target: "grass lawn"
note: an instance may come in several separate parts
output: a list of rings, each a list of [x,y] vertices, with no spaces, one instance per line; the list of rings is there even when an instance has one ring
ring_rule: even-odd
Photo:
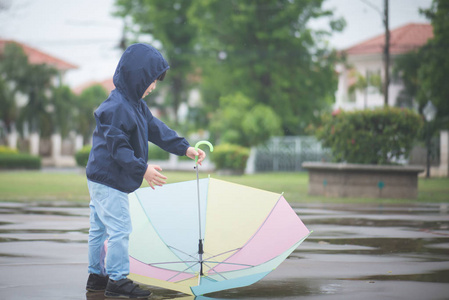
[[[375,199],[353,198],[329,198],[308,195],[308,173],[264,173],[255,175],[233,176],[219,176],[211,173],[211,177],[278,193],[283,193],[288,202],[311,202],[334,203],[394,203],[401,204],[405,203],[426,202],[430,203],[439,202],[449,202],[449,178],[419,179],[418,194],[418,199]],[[86,179],[84,172],[68,172],[16,171],[1,171],[0,176],[0,201],[73,201],[87,204],[89,200]],[[196,180],[196,172],[163,172],[168,178],[168,183],[190,180]],[[205,178],[209,174],[201,173],[199,178]],[[146,182],[141,186],[148,186]]]

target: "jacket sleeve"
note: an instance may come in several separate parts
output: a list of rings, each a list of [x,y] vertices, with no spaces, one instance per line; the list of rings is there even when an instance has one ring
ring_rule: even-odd
[[[97,125],[102,133],[103,133],[107,148],[113,160],[128,172],[143,176],[147,168],[147,163],[144,159],[136,157],[133,149],[130,143],[130,133],[136,125],[135,123],[129,121],[133,119],[125,115],[127,110],[118,109],[113,112],[108,111],[104,111],[98,115],[95,114]],[[128,120],[128,122],[123,121]]]
[[[173,154],[180,156],[185,156],[186,152],[190,145],[186,139],[182,137],[178,136],[178,134],[164,123],[155,117],[150,114],[150,117],[148,123],[148,131],[149,141],[155,144],[164,150]]]

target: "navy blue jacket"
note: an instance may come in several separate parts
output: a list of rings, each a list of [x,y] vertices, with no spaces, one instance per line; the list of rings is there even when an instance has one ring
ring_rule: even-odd
[[[93,134],[93,143],[86,170],[87,178],[92,181],[106,185],[126,193],[130,193],[140,187],[147,167],[148,153],[148,140],[169,152],[181,156],[186,154],[189,143],[161,121],[152,115],[142,97],[148,86],[169,69],[168,63],[156,49],[146,44],[133,44],[125,51],[118,64],[113,79],[116,89],[111,92],[109,96],[98,108],[95,112],[96,128]]]

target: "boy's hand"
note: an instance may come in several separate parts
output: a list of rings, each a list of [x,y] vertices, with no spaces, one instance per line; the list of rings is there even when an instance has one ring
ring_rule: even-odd
[[[203,150],[199,149],[198,148],[198,152],[194,147],[189,147],[186,152],[186,156],[187,156],[192,159],[195,160],[196,156],[198,156],[198,164],[201,165],[201,162],[205,159],[206,155],[206,154]]]
[[[162,167],[155,165],[148,165],[146,171],[144,175],[145,180],[146,180],[152,189],[155,189],[155,186],[161,186],[166,183],[164,180],[168,178],[157,171],[162,171]]]

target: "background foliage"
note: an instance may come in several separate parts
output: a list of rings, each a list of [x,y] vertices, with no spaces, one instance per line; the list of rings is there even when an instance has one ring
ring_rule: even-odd
[[[78,166],[82,167],[86,167],[92,146],[90,145],[85,145],[85,146],[75,153],[75,159]]]
[[[219,107],[213,114],[210,128],[214,135],[221,143],[229,143],[249,147],[257,145],[263,142],[273,135],[282,134],[281,127],[281,120],[269,106],[259,103],[255,103],[241,93],[237,93],[226,96],[220,98],[220,103]]]
[[[76,110],[74,110],[75,123],[75,127],[77,130],[83,137],[85,141],[89,140],[95,128],[96,124],[94,116],[94,111],[108,96],[108,92],[100,85],[94,85],[87,88],[76,98],[77,103]]]
[[[215,165],[216,169],[220,170],[224,170],[226,169],[231,170],[235,170],[243,172],[246,166],[247,161],[249,157],[250,151],[248,148],[242,147],[238,145],[228,144],[222,144],[215,147],[213,154],[211,158]]]
[[[309,122],[313,121],[317,112],[327,108],[332,101],[337,79],[333,66],[336,56],[332,50],[320,43],[322,37],[331,33],[315,32],[307,26],[310,20],[325,17],[331,17],[332,13],[321,8],[322,0],[303,0],[291,1],[285,0],[233,1],[194,1],[188,15],[198,29],[198,46],[205,54],[200,62],[203,73],[202,90],[206,109],[214,109],[222,103],[217,102],[220,97],[238,91],[256,103],[260,103],[272,108],[281,119],[284,134],[292,135],[301,133]],[[329,19],[332,30],[341,30],[344,26],[344,21]]]
[[[345,24],[343,20],[332,19],[332,11],[324,11],[321,7],[323,0],[275,0],[243,1],[232,0],[226,1],[210,0],[182,1],[146,0],[117,0],[118,14],[129,19],[133,24],[129,31],[141,36],[151,33],[158,46],[166,55],[171,65],[167,78],[170,83],[170,93],[175,102],[173,108],[177,110],[177,104],[186,100],[186,95],[178,97],[179,93],[176,89],[186,90],[189,83],[199,85],[201,92],[202,104],[200,109],[193,109],[193,121],[199,126],[207,127],[214,120],[217,109],[224,110],[222,98],[240,93],[255,104],[265,105],[252,112],[252,107],[245,107],[245,113],[264,113],[269,107],[278,116],[284,133],[294,135],[302,132],[308,123],[317,119],[320,111],[327,109],[332,102],[337,80],[333,67],[336,55],[322,40],[332,32],[315,32],[306,26],[310,20],[323,17],[328,18],[333,32],[342,30]],[[234,128],[222,129],[231,133],[222,133],[228,136],[235,134]]]
[[[333,157],[336,162],[342,162],[366,164],[390,164],[402,158],[407,158],[418,133],[421,129],[423,125],[422,117],[418,114],[409,109],[393,108],[382,108],[380,109],[349,112],[342,111],[336,114],[326,114],[322,116],[322,124],[315,132],[318,139],[322,141],[324,147],[329,147],[332,151]]]
[[[335,51],[325,42],[328,36],[343,29],[345,22],[322,8],[323,0],[225,0],[116,0],[116,14],[124,18],[126,25],[123,46],[136,41],[149,42],[161,50],[171,66],[163,85],[170,89],[163,97],[175,116],[173,128],[185,130],[211,129],[215,142],[236,143],[248,147],[262,143],[272,135],[302,135],[306,126],[318,122],[320,114],[331,109],[337,80],[334,63],[338,60]],[[38,132],[43,138],[58,132],[64,137],[73,130],[82,134],[87,143],[94,127],[93,110],[107,98],[107,92],[98,86],[87,89],[80,95],[75,95],[58,81],[58,75],[53,68],[42,65],[31,65],[19,45],[8,44],[0,56],[0,118],[7,133],[15,127],[22,131]],[[449,87],[446,83],[449,69],[448,43],[449,39],[449,2],[442,0],[434,0],[431,8],[423,11],[432,23],[435,35],[423,48],[399,58],[395,69],[405,85],[400,104],[419,103],[419,112],[430,99],[438,108],[437,118],[431,129],[449,128]],[[315,31],[309,28],[310,22],[324,17],[330,24],[330,31]],[[180,126],[176,113],[183,102],[190,106],[187,124]],[[187,103],[189,90],[196,87],[200,90],[200,103]],[[369,84],[360,80],[354,88],[364,89]],[[24,103],[17,103],[18,98],[27,99]]]
[[[193,1],[191,0],[173,0],[169,1],[161,0],[116,0],[117,15],[123,17],[128,25],[126,31],[130,37],[131,41],[125,40],[125,44],[132,43],[138,39],[147,38],[151,35],[152,45],[160,49],[169,63],[170,68],[164,80],[164,85],[169,87],[169,92],[165,98],[165,105],[171,107],[174,118],[174,124],[178,125],[178,110],[181,103],[186,102],[189,90],[195,82],[194,74],[195,72],[195,66],[193,56],[194,50],[194,38],[196,34],[196,28],[192,26],[188,20],[187,13]]]
[[[5,47],[1,55],[0,64],[0,95],[2,95],[0,102],[2,109],[1,116],[8,131],[11,130],[12,126],[17,126],[20,130],[26,122],[31,132],[40,132],[42,136],[49,136],[55,128],[52,123],[52,119],[51,115],[56,104],[51,96],[53,87],[52,79],[57,73],[56,69],[50,66],[41,64],[42,65],[29,64],[28,59],[23,50],[20,46],[13,43],[8,43]],[[26,101],[20,108],[16,100],[16,96],[19,96]]]
[[[432,5],[429,10],[421,10],[431,22],[433,29],[434,37],[428,41],[426,45],[419,49],[411,52],[397,59],[395,66],[395,72],[401,78],[404,83],[404,89],[401,94],[401,101],[406,102],[411,107],[412,102],[417,101],[420,112],[430,99],[438,110],[435,123],[431,128],[433,132],[439,129],[449,129],[449,85],[447,84],[449,71],[449,29],[449,2],[444,0],[433,0]]]
[[[40,157],[31,155],[26,153],[21,153],[14,149],[9,148],[4,146],[0,146],[0,170],[23,169],[40,169],[41,165],[41,161]]]

